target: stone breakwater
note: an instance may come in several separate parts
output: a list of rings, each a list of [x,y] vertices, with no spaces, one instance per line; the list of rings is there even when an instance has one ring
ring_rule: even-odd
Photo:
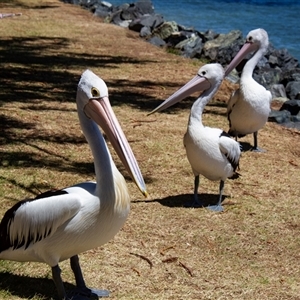
[[[139,33],[141,38],[156,46],[164,48],[168,51],[191,59],[197,59],[209,62],[218,62],[224,67],[228,64],[237,53],[244,43],[245,38],[240,30],[233,30],[226,34],[220,34],[211,30],[203,31],[199,31],[193,28],[187,28],[173,21],[164,20],[164,17],[160,14],[155,13],[151,0],[139,0],[133,3],[125,3],[116,7],[109,2],[97,0],[61,0],[61,1],[78,5],[104,20],[106,22],[120,26]],[[290,55],[287,49],[275,49],[271,43],[267,52],[260,61],[255,69],[253,76],[255,80],[272,92],[273,99],[283,103],[279,111],[272,110],[269,117],[269,121],[273,121],[281,124],[287,127],[300,129],[300,66],[298,60]],[[233,82],[238,82],[240,73],[244,65],[247,60],[245,60],[226,78]],[[251,30],[256,28],[249,28]]]

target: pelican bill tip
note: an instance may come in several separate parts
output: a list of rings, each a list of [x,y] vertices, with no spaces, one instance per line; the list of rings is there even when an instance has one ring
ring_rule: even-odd
[[[145,198],[148,198],[149,196],[148,192],[145,190],[141,192],[143,193],[141,194],[143,194]]]
[[[156,112],[157,112],[157,108],[153,109],[151,112],[147,113],[147,116],[151,115]]]

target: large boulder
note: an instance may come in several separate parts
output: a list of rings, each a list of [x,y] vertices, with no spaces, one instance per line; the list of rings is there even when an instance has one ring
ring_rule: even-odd
[[[280,111],[286,111],[290,112],[291,115],[298,115],[300,112],[300,100],[287,100],[289,101],[285,101],[280,109]]]
[[[164,21],[164,20],[163,16],[159,14],[155,14],[149,15],[150,14],[146,14],[138,18],[134,19],[129,25],[129,29],[138,32],[140,32],[143,27],[147,27],[152,32],[154,29],[155,28],[160,26]]]
[[[217,62],[223,65],[228,64],[237,53],[241,47],[244,42],[243,36],[241,30],[234,30],[226,34],[219,34],[216,39],[209,40],[204,44],[203,48],[203,52],[204,58],[208,59],[213,62]]]
[[[173,34],[178,32],[178,27],[176,23],[177,22],[170,21],[168,22],[164,22],[159,26],[154,29],[152,33],[153,36],[156,36],[162,39],[162,40],[166,40]]]
[[[198,35],[194,34],[190,37],[191,38],[185,39],[176,45],[175,48],[181,50],[183,56],[187,58],[200,58],[202,53],[203,45],[202,40]]]
[[[300,100],[300,81],[291,81],[287,83],[286,88],[286,92],[289,98],[292,99],[296,99]]]
[[[111,3],[105,1],[101,1],[98,5],[94,7],[94,16],[100,17],[101,18],[105,18],[109,16],[112,10],[112,4],[109,4]]]

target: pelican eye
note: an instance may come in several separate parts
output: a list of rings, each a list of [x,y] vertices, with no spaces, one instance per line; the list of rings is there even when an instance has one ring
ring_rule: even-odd
[[[206,74],[206,71],[202,71],[201,74],[203,76],[207,75]]]
[[[100,97],[100,93],[98,89],[94,87],[91,88],[91,93],[93,97]]]

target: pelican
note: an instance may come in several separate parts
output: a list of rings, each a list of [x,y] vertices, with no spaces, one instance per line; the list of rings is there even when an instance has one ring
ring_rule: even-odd
[[[193,204],[196,206],[203,206],[203,202],[198,199],[199,176],[200,174],[213,181],[220,180],[219,193],[219,199],[217,204],[208,206],[208,208],[214,211],[223,211],[222,203],[222,195],[226,178],[236,179],[239,175],[236,171],[239,163],[240,153],[240,145],[221,129],[207,127],[202,124],[202,114],[205,106],[217,91],[224,77],[224,70],[220,64],[207,64],[200,68],[197,75],[150,113],[158,112],[171,106],[193,93],[197,91],[203,91],[199,98],[193,103],[188,122],[187,131],[184,136],[184,144],[186,151],[187,157],[192,168],[195,177],[194,184],[194,199]]]
[[[256,53],[248,60],[243,69],[240,80],[240,87],[232,95],[228,103],[227,110],[227,115],[229,122],[229,129],[228,133],[235,138],[244,136],[253,133],[254,143],[252,150],[259,152],[264,151],[258,147],[257,139],[258,131],[266,124],[270,111],[270,103],[272,99],[271,92],[267,90],[253,79],[252,74],[256,65],[266,52],[269,44],[267,32],[263,29],[256,29],[249,32],[246,38],[246,42],[225,70],[225,76],[227,76],[242,60],[246,55],[252,52]]]
[[[86,299],[91,296],[109,296],[109,291],[94,290],[87,288],[80,269],[78,254],[106,243],[114,237],[123,225],[130,211],[130,198],[125,180],[121,174],[116,168],[104,139],[99,129],[98,125],[103,129],[123,164],[142,193],[147,197],[147,192],[143,178],[134,155],[111,107],[108,96],[108,89],[104,81],[88,69],[82,73],[78,86],[76,100],[79,119],[81,127],[93,154],[96,177],[96,182],[84,182],[52,193],[48,191],[32,200],[24,200],[17,203],[5,213],[0,225],[0,259],[4,260],[44,262],[52,268],[52,276],[60,299]],[[71,268],[74,274],[77,288],[74,296],[68,297],[63,285],[59,262],[70,258]]]

